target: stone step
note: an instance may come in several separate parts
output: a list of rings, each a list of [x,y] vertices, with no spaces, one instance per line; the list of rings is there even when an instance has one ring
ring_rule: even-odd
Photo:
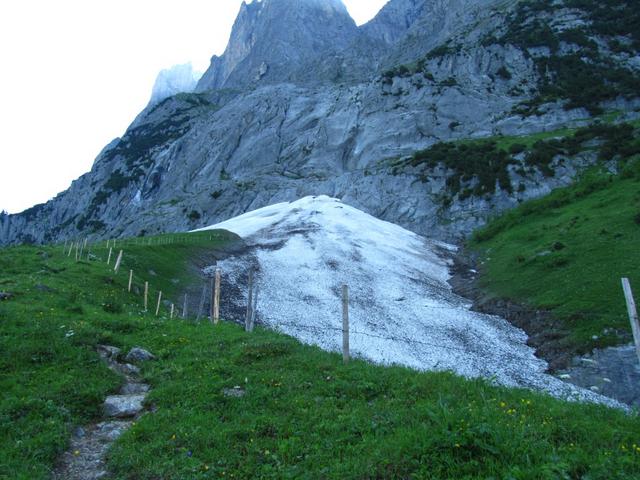
[[[118,418],[126,418],[135,416],[143,410],[143,404],[146,394],[131,394],[127,395],[114,395],[106,397],[104,404],[104,411],[106,416]]]

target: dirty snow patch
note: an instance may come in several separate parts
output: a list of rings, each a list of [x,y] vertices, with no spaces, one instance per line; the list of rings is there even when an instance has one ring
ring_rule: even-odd
[[[398,364],[421,370],[450,370],[464,376],[489,378],[502,385],[542,390],[558,397],[620,405],[610,399],[566,383],[544,372],[547,366],[526,343],[526,334],[502,318],[470,311],[470,301],[455,295],[447,282],[454,246],[425,238],[394,224],[382,221],[332,198],[320,196],[269,206],[203,229],[225,229],[242,236],[249,248],[246,253],[218,262],[223,272],[223,283],[232,284],[247,296],[246,273],[249,268],[256,268],[256,280],[260,292],[257,317],[259,322],[293,336],[304,342],[332,351],[341,350],[341,285],[348,284],[350,292],[350,332],[351,354],[382,364]],[[242,311],[244,299],[238,298],[237,310]]]

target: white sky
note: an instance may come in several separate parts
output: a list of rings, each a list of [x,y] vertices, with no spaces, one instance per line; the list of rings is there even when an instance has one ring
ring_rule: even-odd
[[[0,75],[0,209],[14,213],[46,201],[68,187],[73,179],[88,171],[100,150],[112,139],[122,135],[130,123],[148,102],[156,75],[161,69],[191,61],[196,69],[205,71],[212,55],[223,53],[241,0],[37,0],[2,0],[0,4],[0,60],[4,66]],[[388,0],[343,0],[356,22],[360,25],[373,17]]]

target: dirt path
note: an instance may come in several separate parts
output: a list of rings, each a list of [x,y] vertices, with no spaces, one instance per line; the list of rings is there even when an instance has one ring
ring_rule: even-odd
[[[139,382],[139,369],[134,364],[118,362],[120,350],[115,347],[105,346],[98,346],[98,352],[110,369],[124,377],[126,381],[121,388],[119,394],[106,397],[104,407],[105,421],[77,428],[72,436],[69,449],[63,455],[53,475],[55,480],[95,480],[108,478],[108,472],[106,467],[105,458],[107,452],[112,443],[124,433],[144,411],[143,403],[150,386]],[[142,349],[133,349],[127,356],[127,360],[138,361],[150,360],[154,357]]]

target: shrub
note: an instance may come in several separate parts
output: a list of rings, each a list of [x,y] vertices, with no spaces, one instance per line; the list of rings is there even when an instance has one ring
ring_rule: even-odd
[[[453,77],[450,77],[445,80],[441,82],[440,81],[440,86],[447,87],[453,87],[458,85],[458,84],[457,80]]]
[[[515,155],[516,155],[522,152],[526,149],[526,145],[519,143],[513,143],[509,148],[509,153]]]
[[[497,183],[502,189],[512,192],[512,187],[507,167],[512,161],[508,154],[502,149],[498,149],[494,141],[479,141],[472,144],[440,143],[434,145],[428,149],[416,152],[410,160],[412,167],[421,165],[432,169],[440,165],[446,168],[449,173],[446,180],[447,187],[454,194],[460,192],[463,187],[471,187],[473,195],[480,196],[489,193],[494,193]]]
[[[521,1],[507,20],[504,32],[499,38],[491,34],[482,40],[482,45],[499,44],[512,44],[523,50],[526,56],[530,48],[545,47],[550,50],[551,56],[537,56],[533,59],[538,71],[538,96],[523,113],[535,114],[537,105],[558,100],[566,100],[565,109],[586,108],[593,116],[602,112],[600,105],[604,101],[614,99],[619,96],[634,97],[640,89],[640,76],[632,70],[615,65],[611,59],[601,54],[597,43],[588,37],[592,34],[606,38],[612,50],[632,53],[640,47],[640,3],[626,0],[566,0],[562,2],[540,1]],[[565,7],[581,9],[588,20],[586,25],[559,32],[554,31],[549,20],[537,18],[540,12],[550,13]],[[558,54],[561,41],[577,45],[580,50],[566,55]],[[623,46],[615,37],[631,37],[630,45]],[[496,73],[501,76],[511,73],[502,69]]]

